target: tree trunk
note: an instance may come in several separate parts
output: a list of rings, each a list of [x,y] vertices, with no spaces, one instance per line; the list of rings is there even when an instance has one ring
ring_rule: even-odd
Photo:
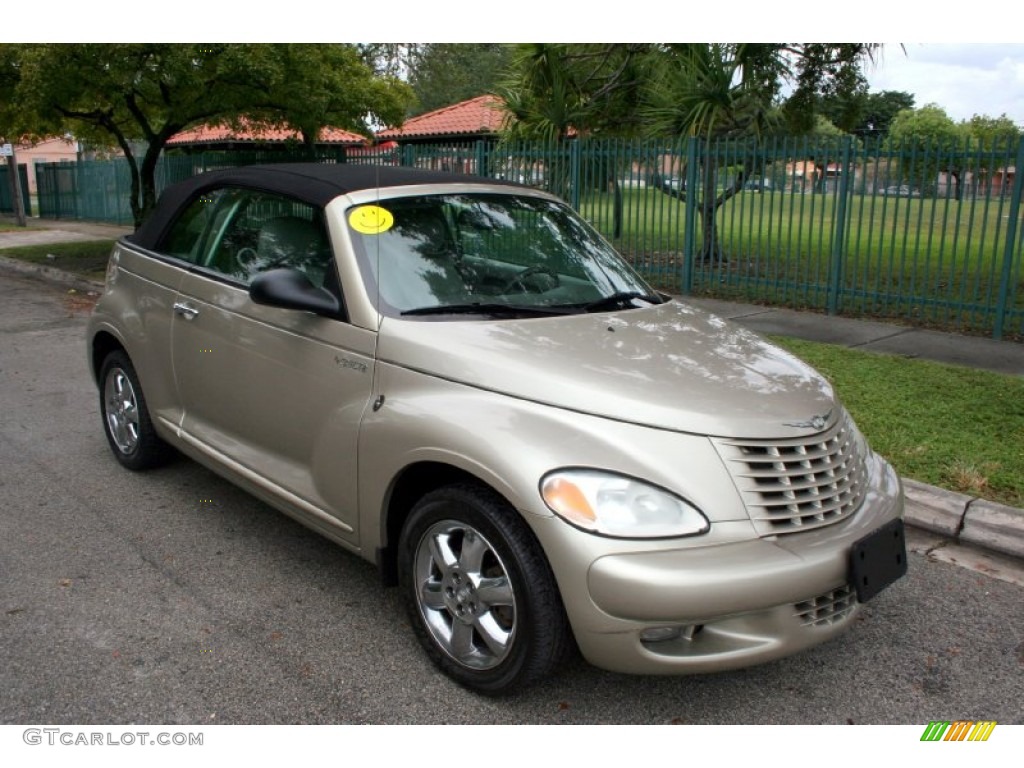
[[[139,169],[133,153],[127,151],[125,158],[129,164],[131,180],[130,203],[130,207],[133,219],[134,228],[137,230],[141,225],[143,219],[141,197],[140,193],[141,185]]]
[[[717,197],[717,164],[713,157],[707,156],[703,164],[703,191],[700,209],[702,230],[702,247],[698,258],[701,263],[712,263],[718,261],[725,261],[718,236],[716,215],[719,204]]]
[[[148,145],[139,174],[141,201],[138,213],[135,218],[135,227],[137,230],[155,206],[157,198],[155,176],[157,164],[164,145],[163,141],[156,140]]]
[[[736,175],[731,186],[726,188],[719,196],[717,186],[717,162],[710,154],[701,160],[699,177],[701,181],[702,191],[701,199],[697,202],[700,218],[702,234],[702,246],[696,258],[702,263],[727,263],[728,259],[722,249],[717,229],[717,212],[722,205],[737,194],[742,187],[745,180],[751,176],[756,166],[745,160],[742,171]],[[671,182],[659,173],[654,173],[652,177],[652,184],[660,191],[682,202],[686,202],[688,191],[684,187],[685,174]]]
[[[717,207],[713,198],[709,204],[702,205],[701,212],[702,234],[702,247],[697,259],[704,264],[717,262],[724,263],[728,261],[724,254],[718,237],[716,216]]]
[[[613,195],[613,238],[617,239],[622,236],[623,226],[623,199],[621,187],[617,179],[612,178],[609,182]]]
[[[300,131],[302,141],[303,153],[307,160],[314,163],[317,160],[316,139],[319,134],[319,130],[308,130],[304,129]]]

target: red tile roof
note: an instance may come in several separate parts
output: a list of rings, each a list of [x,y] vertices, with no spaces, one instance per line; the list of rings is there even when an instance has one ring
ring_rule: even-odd
[[[377,132],[379,139],[398,139],[402,138],[465,135],[492,135],[499,132],[506,117],[502,102],[497,96],[484,95],[408,119],[400,128],[390,128]]]
[[[301,137],[297,130],[285,128],[251,128],[243,127],[237,130],[225,125],[203,125],[198,127],[180,132],[168,141],[168,146],[175,146],[216,143],[228,141],[259,142],[272,142],[301,141]],[[366,137],[349,131],[329,127],[321,130],[317,143],[340,144],[355,146],[362,146],[368,143]]]

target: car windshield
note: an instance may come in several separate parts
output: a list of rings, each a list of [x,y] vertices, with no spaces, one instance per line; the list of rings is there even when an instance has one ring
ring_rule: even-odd
[[[345,216],[367,286],[382,313],[394,316],[463,317],[476,314],[494,317],[517,317],[619,309],[661,302],[661,298],[569,207],[548,199],[514,194],[452,194],[394,198],[350,208]]]

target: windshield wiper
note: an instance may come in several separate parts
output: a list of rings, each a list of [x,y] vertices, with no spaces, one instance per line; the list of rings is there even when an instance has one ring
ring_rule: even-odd
[[[532,317],[539,317],[568,314],[576,314],[579,310],[540,306],[525,306],[496,303],[469,303],[458,304],[427,306],[404,311],[400,314],[404,316],[415,316],[457,314],[474,314],[519,317],[523,316]]]
[[[665,301],[656,294],[633,291],[634,292],[617,292],[609,296],[578,306],[589,313],[618,308],[636,308],[632,300],[640,300],[652,304],[661,304]]]

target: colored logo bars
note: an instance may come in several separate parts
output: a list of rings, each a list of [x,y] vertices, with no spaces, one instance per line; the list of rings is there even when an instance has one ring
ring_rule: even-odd
[[[987,741],[996,725],[996,721],[965,721],[931,721],[926,728],[920,740],[925,741]]]

